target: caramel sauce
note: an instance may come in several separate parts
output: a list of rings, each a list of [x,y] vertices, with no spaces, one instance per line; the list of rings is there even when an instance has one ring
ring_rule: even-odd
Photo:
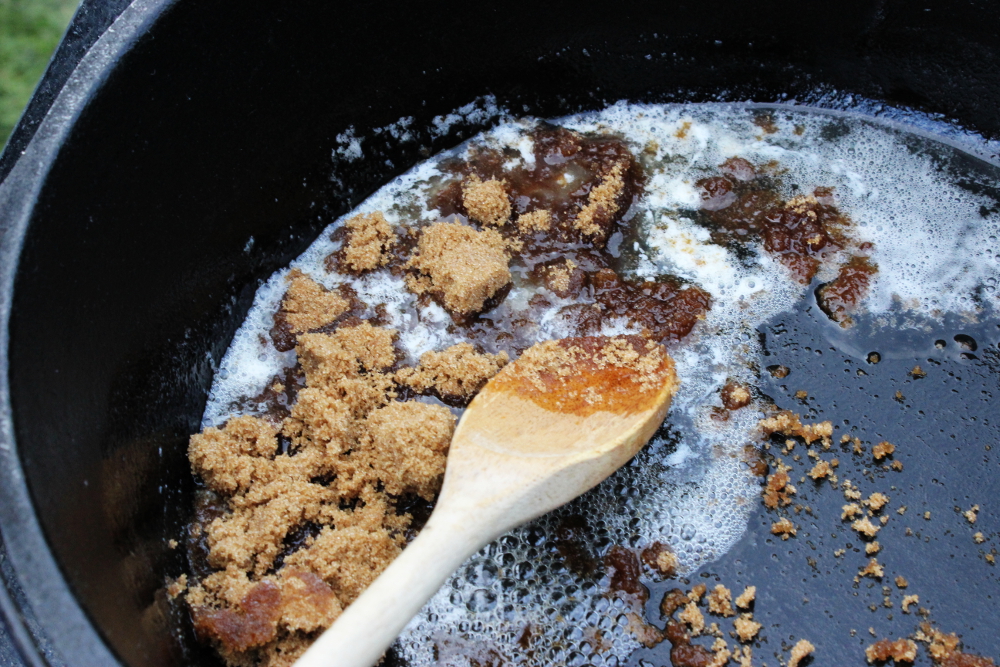
[[[743,158],[731,158],[718,167],[724,175],[703,178],[696,183],[701,195],[700,210],[695,220],[710,230],[713,242],[736,249],[759,241],[767,252],[775,256],[790,269],[799,283],[808,284],[824,262],[832,259],[833,253],[846,247],[849,242],[845,230],[853,223],[833,205],[832,192],[827,188],[817,188],[811,197],[798,197],[784,202],[777,192],[775,181]]]

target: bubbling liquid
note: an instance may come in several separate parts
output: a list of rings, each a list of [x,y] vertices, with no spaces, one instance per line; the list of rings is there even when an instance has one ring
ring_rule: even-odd
[[[972,320],[997,307],[1000,270],[999,225],[995,168],[929,139],[857,117],[797,109],[710,105],[621,105],[553,121],[588,136],[609,135],[623,139],[646,171],[645,192],[624,217],[630,233],[617,233],[608,240],[627,277],[654,279],[667,275],[679,276],[712,295],[712,307],[688,336],[671,348],[680,384],[665,425],[639,455],[609,479],[568,506],[513,531],[483,549],[456,572],[400,636],[398,651],[412,665],[465,665],[492,658],[525,665],[617,665],[640,645],[630,628],[643,602],[634,596],[608,594],[613,569],[604,562],[613,545],[640,549],[659,541],[675,551],[683,573],[723,556],[743,534],[760,486],[741,458],[745,447],[759,442],[758,422],[766,405],[757,398],[722,422],[712,418],[721,405],[720,390],[729,381],[755,385],[764,359],[756,329],[780,314],[814,304],[813,287],[836,277],[835,265],[821,265],[812,285],[804,284],[759,243],[717,245],[699,215],[704,201],[697,182],[719,173],[719,165],[734,157],[771,168],[779,194],[786,198],[831,187],[839,210],[851,218],[854,242],[871,245],[870,261],[878,267],[856,317],[859,327],[918,328],[951,312]],[[421,354],[470,339],[438,304],[420,304],[401,279],[381,270],[358,278],[329,271],[323,260],[341,247],[330,235],[349,216],[381,210],[391,225],[438,218],[441,213],[429,203],[447,174],[442,164],[484,146],[504,151],[509,167],[534,166],[530,134],[537,120],[509,121],[397,178],[327,230],[304,254],[260,288],[253,306],[221,364],[203,420],[203,426],[224,424],[238,404],[243,412],[265,409],[246,402],[295,361],[294,351],[278,352],[267,334],[282,297],[288,270],[298,269],[329,290],[347,283],[368,307],[382,306],[385,325],[398,331],[405,364],[416,364]],[[541,289],[515,270],[512,291],[487,316],[499,326],[511,326]],[[536,341],[575,334],[557,312],[571,302],[545,295],[549,304],[533,316],[522,335]],[[601,334],[636,333],[638,328],[624,320],[604,320]],[[830,337],[849,342],[851,332],[830,322]]]

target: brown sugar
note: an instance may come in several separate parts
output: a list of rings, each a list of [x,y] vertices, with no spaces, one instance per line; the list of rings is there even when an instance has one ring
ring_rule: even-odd
[[[909,613],[909,606],[915,604],[919,604],[919,595],[905,595],[902,601],[901,606],[904,613]]]
[[[501,370],[490,383],[491,390],[513,392],[543,408],[555,412],[570,413],[585,417],[600,411],[627,414],[651,408],[663,389],[672,393],[677,389],[677,381],[672,360],[661,345],[640,336],[628,335],[612,337],[575,337],[537,343],[524,352],[517,361]]]
[[[876,461],[879,461],[893,454],[895,450],[895,446],[887,441],[882,441],[873,447],[873,456]]]
[[[712,646],[713,656],[707,667],[724,667],[728,662],[732,655],[725,641],[717,637]]]
[[[797,534],[797,530],[788,518],[783,518],[772,524],[770,530],[772,534],[779,535],[781,536],[782,540],[787,540],[790,536],[794,536]]]
[[[319,328],[331,323],[348,310],[350,306],[350,301],[336,291],[327,291],[305,274],[297,270],[292,270],[285,279],[289,285],[279,311],[293,333],[300,333]]]
[[[752,615],[748,613],[743,613],[734,622],[734,628],[738,637],[741,642],[749,642],[755,637],[763,626],[752,619]]]
[[[736,598],[735,602],[736,606],[741,609],[749,609],[755,600],[756,594],[756,586],[749,586]]]
[[[916,657],[917,651],[917,646],[914,641],[907,639],[899,639],[892,641],[886,639],[882,639],[866,647],[865,652],[868,663],[883,662],[890,660],[898,662],[904,662],[913,663]]]
[[[978,505],[973,505],[970,509],[964,512],[963,515],[970,524],[975,524],[977,519],[977,515],[980,509]]]
[[[695,602],[689,602],[678,615],[679,620],[688,625],[693,636],[699,636],[705,628],[705,621],[702,613]]]
[[[417,252],[408,265],[417,271],[418,275],[408,275],[407,287],[418,294],[427,291],[441,299],[445,308],[453,313],[463,315],[478,312],[483,309],[485,303],[510,282],[511,278],[503,236],[491,229],[477,231],[471,227],[456,223],[439,222],[426,227],[420,235]]]
[[[662,575],[667,576],[673,576],[676,572],[679,565],[679,561],[676,555],[672,551],[664,550],[657,555],[655,562],[657,568]]]
[[[871,558],[866,566],[859,571],[859,576],[863,577],[868,576],[877,579],[881,579],[884,575],[884,568],[879,564],[875,558]]]
[[[810,655],[815,651],[815,646],[811,644],[808,640],[800,639],[793,647],[791,650],[788,663],[787,662],[788,667],[798,667],[801,661]]]
[[[852,529],[865,537],[872,538],[879,532],[880,527],[871,522],[868,517],[863,517],[862,519],[856,520],[852,523]]]
[[[484,224],[494,226],[501,226],[507,222],[511,214],[511,205],[506,191],[504,182],[496,179],[482,180],[475,174],[471,174],[463,184],[462,189],[463,204],[471,220]]]
[[[813,480],[818,481],[821,479],[831,476],[833,472],[829,462],[824,460],[819,460],[809,472],[808,474]]]
[[[914,379],[918,379],[926,377],[927,373],[917,364],[909,373]]]
[[[541,209],[522,214],[516,220],[519,231],[523,234],[548,231],[552,225],[552,215],[549,211]]]
[[[360,467],[366,464],[379,471],[379,478],[386,492],[396,496],[412,492],[428,500],[433,499],[440,487],[445,468],[446,455],[456,419],[446,407],[416,402],[394,402],[369,413],[364,422],[365,433],[359,442],[365,456],[351,463]]]
[[[779,464],[778,470],[768,476],[762,496],[765,506],[771,509],[775,509],[781,506],[786,506],[791,504],[791,496],[796,493],[795,487],[789,483],[790,478],[788,474],[789,467]]]
[[[188,584],[188,578],[187,574],[182,574],[177,578],[169,583],[166,589],[168,595],[172,598],[176,598],[187,590]]]
[[[781,411],[772,416],[761,420],[760,427],[766,435],[780,433],[788,436],[801,437],[808,445],[818,440],[822,440],[825,444],[829,443],[833,432],[832,422],[826,421],[813,424],[802,424],[799,415],[786,411]]]
[[[613,166],[609,172],[597,186],[591,189],[587,203],[579,212],[573,226],[584,235],[602,237],[607,233],[607,225],[606,220],[611,220],[619,208],[618,198],[626,187],[622,176],[628,164],[620,162]]]
[[[865,551],[866,555],[872,555],[876,554],[881,550],[881,546],[878,541],[873,541],[865,544]]]
[[[396,381],[407,386],[421,394],[432,391],[444,399],[467,401],[492,377],[508,362],[509,358],[506,352],[487,354],[477,352],[471,344],[463,342],[452,346],[440,352],[430,351],[422,354],[418,367],[401,369],[395,376]]]
[[[715,615],[726,617],[736,615],[731,603],[731,591],[723,585],[719,584],[708,594],[707,599],[709,612]]]
[[[339,256],[339,268],[350,273],[360,273],[373,270],[386,265],[389,259],[389,251],[397,242],[396,235],[380,211],[370,214],[363,214],[352,217],[343,224],[348,234]]]
[[[306,383],[280,427],[260,417],[235,416],[221,428],[210,427],[191,437],[189,452],[192,469],[206,484],[205,498],[219,509],[196,528],[203,534],[207,551],[206,565],[215,571],[188,587],[186,597],[198,635],[214,643],[230,665],[242,664],[249,658],[269,667],[288,664],[309,644],[308,634],[327,627],[400,552],[412,517],[396,510],[394,497],[410,495],[432,499],[439,488],[455,420],[448,408],[426,403],[392,401],[395,385],[387,372],[395,363],[394,332],[365,323],[341,327],[332,332],[299,335],[297,352]],[[309,527],[308,538],[288,553],[285,538]],[[279,436],[286,438],[287,452],[279,445]]]
[[[880,492],[875,492],[870,495],[868,499],[864,500],[863,504],[870,508],[874,512],[880,511],[889,501],[889,497]]]
[[[745,384],[733,381],[729,381],[724,385],[721,391],[721,399],[724,407],[729,410],[736,410],[746,406],[750,403],[752,396],[748,388]]]
[[[852,520],[854,517],[863,513],[861,506],[856,503],[851,503],[842,506],[842,511],[841,520]]]

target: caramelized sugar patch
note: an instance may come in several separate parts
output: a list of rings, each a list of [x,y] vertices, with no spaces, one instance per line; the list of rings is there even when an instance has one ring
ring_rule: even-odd
[[[531,347],[516,361],[499,372],[490,385],[490,390],[512,392],[549,411],[587,416],[601,411],[629,414],[649,409],[655,404],[661,391],[665,389],[672,394],[678,387],[673,363],[663,346],[640,336],[621,336],[617,337],[578,337],[539,343]]]
[[[831,188],[816,188],[812,195],[801,195],[785,201],[778,193],[776,180],[742,158],[731,158],[718,167],[723,175],[706,177],[696,182],[702,197],[696,221],[710,230],[713,242],[730,247],[740,247],[759,242],[765,251],[779,259],[799,282],[808,284],[823,265],[837,265],[845,251],[852,254],[840,270],[840,275],[824,290],[830,303],[824,308],[837,322],[845,322],[845,318],[867,292],[870,278],[878,269],[863,258],[872,249],[866,244],[857,244],[851,237],[853,222],[836,207]]]

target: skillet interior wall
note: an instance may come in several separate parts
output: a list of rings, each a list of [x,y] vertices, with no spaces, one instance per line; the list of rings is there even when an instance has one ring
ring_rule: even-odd
[[[162,581],[183,570],[182,553],[165,547],[187,521],[192,487],[186,459],[187,436],[197,428],[213,370],[263,278],[298,254],[326,223],[429,153],[456,143],[482,127],[463,124],[442,138],[428,134],[432,119],[487,93],[515,114],[558,115],[626,98],[637,101],[813,100],[818,85],[943,114],[991,137],[1000,134],[999,57],[994,33],[1000,8],[969,2],[844,2],[834,7],[785,2],[652,3],[641,8],[573,3],[437,6],[409,3],[393,6],[308,2],[294,4],[182,0],[169,9],[118,65],[83,112],[47,177],[28,230],[16,283],[10,338],[11,390],[19,453],[42,527],[69,584],[105,639],[128,665],[212,664],[210,655],[172,639]],[[363,159],[337,171],[345,185],[330,180],[335,136],[352,125],[365,140]],[[423,141],[381,148],[370,130],[411,115]],[[58,610],[35,609],[42,618]]]

